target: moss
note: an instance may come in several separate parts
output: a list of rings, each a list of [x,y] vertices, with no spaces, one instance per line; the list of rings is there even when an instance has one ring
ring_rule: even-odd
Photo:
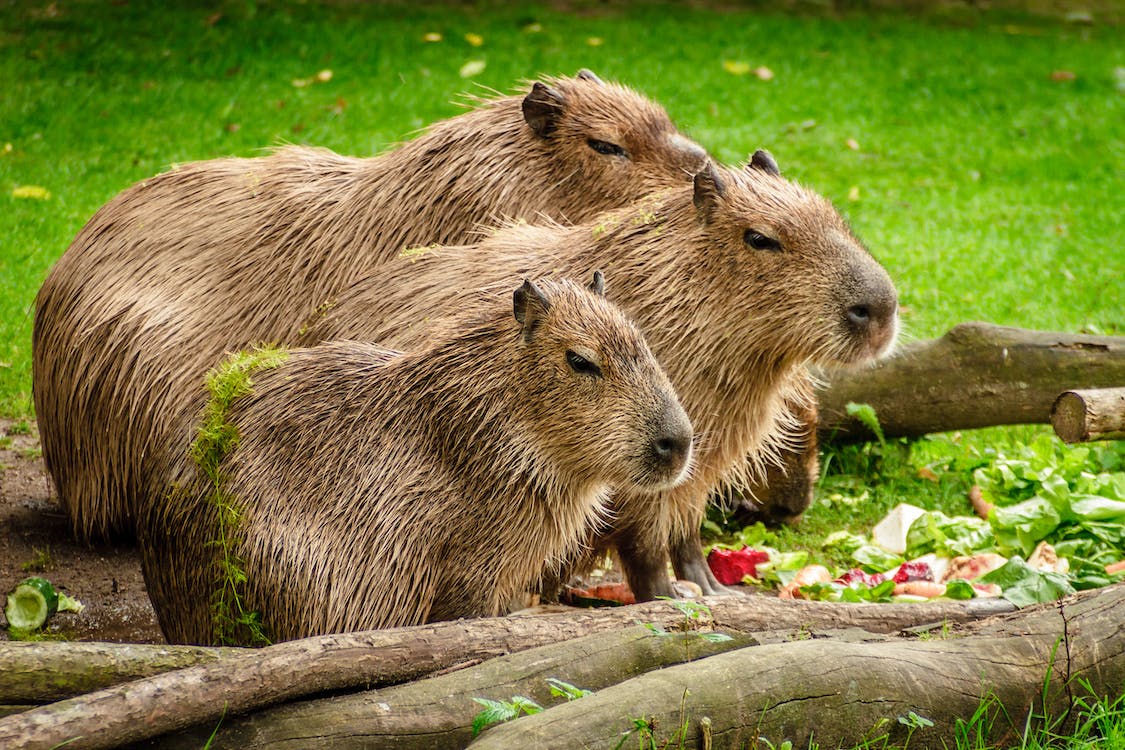
[[[297,334],[302,337],[306,335],[312,327],[322,319],[337,303],[336,299],[330,298],[319,304],[298,329]]]
[[[226,478],[221,469],[223,462],[238,446],[239,435],[237,427],[227,419],[230,407],[235,400],[252,394],[252,375],[257,371],[276,368],[285,362],[289,352],[278,348],[264,347],[233,354],[206,376],[206,384],[210,397],[196,438],[191,445],[190,456],[209,483],[207,501],[215,515],[215,538],[207,544],[214,548],[217,579],[212,601],[212,616],[216,641],[222,645],[240,644],[266,645],[270,642],[262,629],[260,613],[247,610],[242,601],[242,592],[247,579],[243,561],[236,551],[240,541],[241,516],[236,498],[225,491]]]

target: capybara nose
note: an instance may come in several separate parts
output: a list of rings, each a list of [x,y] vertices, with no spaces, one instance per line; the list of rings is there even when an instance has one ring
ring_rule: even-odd
[[[869,332],[874,328],[882,328],[892,324],[897,312],[897,300],[894,296],[884,297],[877,299],[872,299],[849,306],[845,314],[849,326],[856,334],[863,335]]]
[[[652,461],[661,472],[673,477],[678,477],[682,475],[691,459],[693,430],[686,414],[677,401],[666,406],[662,417],[657,424],[651,447]]]
[[[853,287],[853,296],[843,311],[845,325],[855,340],[863,342],[871,355],[876,356],[887,349],[892,343],[897,331],[897,292],[884,271],[876,266],[859,273]]]
[[[654,453],[660,462],[672,468],[680,466],[685,460],[691,445],[690,435],[667,435],[657,439],[653,445]]]

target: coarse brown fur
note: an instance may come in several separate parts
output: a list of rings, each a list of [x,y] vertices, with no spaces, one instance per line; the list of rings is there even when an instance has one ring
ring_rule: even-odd
[[[372,158],[351,158],[320,149],[288,146],[260,159],[229,158],[186,164],[132,186],[98,210],[54,267],[37,296],[33,341],[33,390],[45,459],[63,506],[80,536],[130,535],[137,498],[154,486],[147,466],[167,442],[168,430],[204,373],[223,353],[262,342],[291,343],[309,310],[326,301],[368,269],[417,244],[470,242],[479,225],[507,218],[545,216],[563,222],[582,221],[669,184],[685,184],[706,158],[702,149],[678,134],[662,108],[625,87],[603,82],[584,70],[575,78],[552,79],[518,95],[482,102],[478,108],[438,124],[394,151]],[[622,152],[604,153],[607,143]]]
[[[399,355],[365,342],[331,342],[291,352],[282,366],[255,374],[251,394],[235,400],[226,417],[238,430],[238,444],[222,463],[223,492],[240,515],[238,551],[247,577],[243,606],[259,611],[264,630],[272,640],[500,613],[514,594],[534,585],[543,570],[574,554],[589,528],[601,524],[610,487],[634,489],[652,505],[660,496],[642,492],[672,486],[688,473],[692,428],[670,384],[636,328],[606,299],[567,281],[546,281],[538,297],[527,283],[513,302],[462,298],[459,312],[419,351]],[[216,638],[210,605],[215,587],[215,515],[207,500],[211,481],[185,458],[173,473],[175,500],[142,513],[139,533],[148,587],[164,633],[171,642],[210,643]],[[661,440],[678,445],[675,455],[660,454]]]
[[[679,577],[709,580],[698,542],[698,529],[709,494],[726,482],[743,484],[761,474],[761,466],[803,426],[781,403],[801,404],[804,366],[861,362],[887,350],[897,327],[897,300],[892,282],[825,199],[782,178],[769,156],[759,153],[746,169],[703,170],[690,188],[671,189],[577,227],[512,225],[474,246],[426,249],[375,270],[354,285],[306,334],[306,342],[343,337],[365,337],[404,349],[416,346],[430,337],[433,325],[466,294],[497,295],[513,274],[574,276],[600,266],[615,279],[609,296],[638,323],[676,388],[697,432],[697,461],[690,481],[671,491],[660,505],[624,492],[615,497],[613,529],[599,532],[598,547],[615,544],[638,599],[674,594],[664,572],[671,542]],[[779,242],[778,249],[754,249],[749,230]]]

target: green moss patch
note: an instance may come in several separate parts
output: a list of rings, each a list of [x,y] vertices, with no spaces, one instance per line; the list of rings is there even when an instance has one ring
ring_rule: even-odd
[[[220,645],[267,645],[271,642],[262,629],[260,612],[248,610],[243,604],[242,593],[247,578],[243,559],[236,552],[241,537],[241,515],[236,498],[225,489],[226,477],[221,470],[222,463],[238,446],[239,438],[238,427],[228,420],[230,406],[237,399],[252,394],[252,375],[260,370],[277,368],[287,360],[288,352],[284,349],[265,347],[233,354],[206,375],[206,384],[210,397],[197,436],[191,445],[190,456],[209,483],[207,501],[215,515],[215,538],[208,544],[215,549],[217,584],[212,599],[212,613],[215,638]]]

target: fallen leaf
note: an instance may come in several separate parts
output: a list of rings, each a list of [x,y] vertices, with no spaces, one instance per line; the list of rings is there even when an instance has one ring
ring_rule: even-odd
[[[1075,72],[1064,70],[1057,70],[1052,72],[1050,76],[1051,80],[1058,82],[1066,82],[1073,81],[1077,78]]]
[[[481,35],[470,32],[464,35],[464,38],[471,46],[478,47],[483,46],[484,40]]]
[[[916,473],[919,478],[935,483],[939,482],[939,477],[933,470],[925,466],[923,466],[918,469]]]
[[[322,82],[327,82],[331,80],[333,76],[333,72],[329,69],[325,69],[318,72],[316,76],[317,81]]]
[[[774,79],[774,74],[772,70],[765,66],[759,66],[753,70],[755,76],[761,80],[766,81]]]
[[[428,32],[422,37],[424,42],[433,43],[440,42],[444,39],[441,33],[435,32]]]
[[[749,64],[743,61],[723,60],[722,65],[724,70],[735,75],[744,75],[750,72],[751,69]]]
[[[223,12],[215,12],[208,16],[205,20],[206,26],[214,26],[223,16]]]
[[[341,97],[338,97],[334,105],[330,109],[331,112],[337,115],[341,115],[348,106],[346,100]]]
[[[241,127],[239,123],[234,122],[230,122],[225,125],[225,129],[227,132],[234,133],[239,131]]]
[[[856,151],[860,149],[859,143],[853,138],[848,138],[845,142],[846,147],[851,150]]]
[[[22,199],[29,199],[46,200],[51,197],[51,193],[46,189],[40,186],[32,185],[19,186],[14,187],[11,192],[12,197]]]
[[[463,78],[468,78],[479,74],[485,69],[486,65],[485,61],[481,60],[471,60],[462,65],[459,71],[459,75]]]
[[[860,190],[859,186],[852,186],[849,190],[847,195],[847,199],[852,202],[857,202],[860,198]]]
[[[604,40],[599,37],[590,37],[586,39],[586,43],[588,46],[595,47],[601,46],[604,44]]]
[[[292,133],[299,133],[303,131],[305,127],[302,122],[297,122],[291,128]]]

